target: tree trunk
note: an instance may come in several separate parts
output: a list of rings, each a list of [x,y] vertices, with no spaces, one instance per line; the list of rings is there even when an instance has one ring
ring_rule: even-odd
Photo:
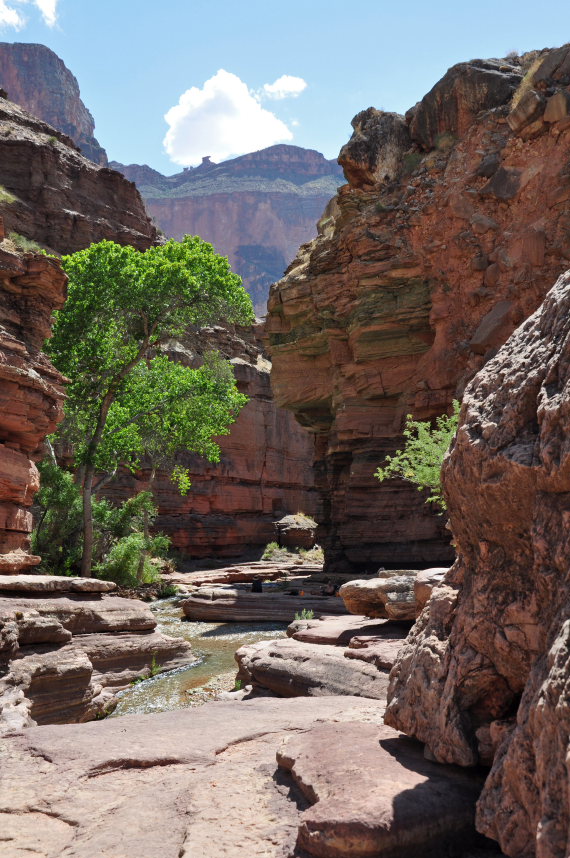
[[[85,470],[85,475],[82,492],[83,502],[83,550],[81,566],[81,577],[91,577],[93,545],[93,527],[92,504],[92,489],[94,474],[94,466],[88,465]]]

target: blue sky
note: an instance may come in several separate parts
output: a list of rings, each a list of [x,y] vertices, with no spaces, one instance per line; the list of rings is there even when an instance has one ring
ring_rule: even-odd
[[[510,51],[556,46],[570,40],[570,3],[552,0],[545,11],[535,3],[485,0],[467,4],[445,0],[400,3],[381,0],[240,0],[33,0],[0,0],[0,38],[5,41],[41,42],[54,50],[78,78],[83,100],[95,117],[97,137],[112,158],[127,163],[145,163],[169,175],[209,154],[219,159],[282,141],[320,150],[331,159],[350,135],[350,120],[356,112],[369,106],[401,112],[413,105],[454,63],[474,57],[503,56]],[[168,131],[168,155],[163,142]]]

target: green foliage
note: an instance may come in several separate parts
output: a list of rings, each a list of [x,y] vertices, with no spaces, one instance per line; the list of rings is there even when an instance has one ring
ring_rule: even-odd
[[[302,611],[295,614],[295,620],[309,620],[314,618],[314,611],[311,609],[302,609]]]
[[[5,204],[9,205],[15,202],[17,198],[13,193],[9,191],[2,185],[0,185],[0,204]]]
[[[179,591],[177,586],[171,583],[168,583],[164,581],[160,581],[157,591],[157,599],[164,599],[171,598],[177,595]]]
[[[22,235],[12,230],[8,235],[9,240],[12,242],[17,249],[23,252],[45,252],[43,248],[37,242]]]
[[[411,175],[416,169],[419,165],[422,160],[422,154],[418,152],[407,152],[403,157],[403,173],[404,177]]]
[[[411,415],[407,416],[404,432],[405,446],[392,456],[387,456],[384,467],[379,467],[374,475],[381,481],[394,477],[399,477],[415,484],[420,491],[425,490],[429,491],[428,502],[436,503],[442,510],[446,509],[441,486],[441,467],[444,456],[457,430],[459,418],[460,404],[457,400],[453,402],[453,414],[438,417],[434,428],[429,422],[415,421]]]
[[[105,499],[93,499],[94,538],[93,545],[93,560],[98,574],[104,578],[126,586],[135,586],[139,583],[150,583],[159,577],[151,558],[163,556],[170,542],[166,536],[144,537],[145,514],[148,521],[152,521],[157,513],[150,492],[142,492],[117,507]],[[80,489],[74,481],[72,474],[60,468],[48,459],[39,464],[41,484],[36,500],[41,510],[38,525],[32,535],[32,549],[42,557],[41,570],[47,574],[78,575],[83,549],[82,526],[82,502]],[[147,556],[143,570],[143,581],[137,581],[137,572],[143,548]]]
[[[242,687],[243,683],[241,679],[236,679],[235,682],[234,689],[232,690],[237,691],[238,691],[242,689]]]
[[[277,542],[273,541],[266,545],[265,549],[262,556],[262,560],[269,560],[273,558],[275,554],[281,550]]]
[[[157,661],[155,652],[153,653],[150,668],[150,677],[154,677],[161,672],[161,668]]]

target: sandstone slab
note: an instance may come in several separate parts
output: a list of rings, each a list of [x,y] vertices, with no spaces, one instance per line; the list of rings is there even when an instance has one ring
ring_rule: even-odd
[[[276,756],[280,766],[290,773],[311,806],[301,814],[299,845],[312,855],[322,858],[378,858],[382,856],[412,858],[458,854],[476,840],[474,826],[475,804],[481,788],[482,776],[456,768],[439,766],[424,759],[422,746],[388,728],[367,724],[327,724],[314,727],[309,733],[286,737]]]
[[[344,616],[322,616],[318,619],[304,620],[296,620],[290,624],[287,630],[287,636],[306,643],[317,644],[326,644],[338,646],[349,646],[352,639],[356,636],[363,636],[384,635],[388,638],[393,636],[402,637],[406,635],[407,626],[396,628],[385,620],[378,622],[371,622],[368,617]]]
[[[260,593],[242,591],[229,587],[212,587],[204,586],[193,591],[190,596],[181,602],[184,613],[189,619],[198,620],[246,622],[266,621],[291,622],[296,614],[304,611],[313,611],[315,615],[328,614],[345,614],[346,610],[342,601],[337,597],[330,597],[311,595],[290,595],[268,591]]]
[[[63,576],[39,575],[20,575],[0,575],[0,592],[7,591],[14,593],[29,593],[33,594],[52,593],[104,593],[117,589],[114,582],[90,578],[74,578]]]
[[[414,586],[417,573],[414,571],[392,570],[378,572],[378,578],[366,580],[353,580],[342,585],[339,592],[349,612],[375,618],[383,618],[397,620],[415,620],[418,613],[418,607],[415,596]]]
[[[322,644],[317,646],[289,639],[281,639],[274,641],[263,641],[242,647],[234,654],[239,667],[238,678],[246,685],[252,685],[267,689],[281,697],[309,696],[314,697],[344,694],[371,698],[381,701],[385,700],[388,683],[388,670],[378,670],[375,665],[360,660],[356,661],[345,658],[344,648]]]

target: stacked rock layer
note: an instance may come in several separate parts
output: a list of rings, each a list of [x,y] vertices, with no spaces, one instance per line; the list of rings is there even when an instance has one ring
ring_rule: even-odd
[[[323,502],[319,542],[324,545],[328,570],[374,571],[378,566],[446,565],[453,557],[442,517],[436,516],[413,486],[394,479],[380,484],[372,475],[385,456],[399,447],[405,414],[428,420],[448,410],[470,380],[522,320],[535,310],[570,259],[570,117],[568,111],[567,71],[569,47],[514,61],[475,61],[456,66],[404,117],[369,109],[355,117],[353,137],[339,155],[348,181],[321,220],[319,238],[302,248],[284,279],[272,287],[267,325],[273,364],[272,381],[277,403],[293,411],[299,421],[317,435],[316,481]]]

